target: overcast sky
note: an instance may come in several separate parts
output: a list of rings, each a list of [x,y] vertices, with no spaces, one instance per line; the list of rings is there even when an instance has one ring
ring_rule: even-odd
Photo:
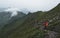
[[[46,11],[51,9],[57,5],[59,2],[60,4],[60,0],[0,0],[0,8],[9,8],[7,7],[15,8],[24,9],[28,9],[30,11],[42,11],[40,10],[45,11]]]

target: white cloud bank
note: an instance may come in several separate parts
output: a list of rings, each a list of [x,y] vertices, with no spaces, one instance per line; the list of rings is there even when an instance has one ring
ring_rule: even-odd
[[[59,2],[60,4],[60,0],[0,0],[0,6],[1,8],[6,7],[6,8],[9,7],[21,9],[25,8],[29,10],[30,11],[34,11],[32,12],[37,11],[46,11],[51,9],[57,5]]]

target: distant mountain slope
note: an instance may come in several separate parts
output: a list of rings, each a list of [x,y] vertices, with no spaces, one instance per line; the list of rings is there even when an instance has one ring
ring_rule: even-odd
[[[0,12],[0,26],[6,24],[7,21],[10,20],[11,13],[7,12]]]
[[[60,25],[60,17],[59,19],[60,15],[60,10],[59,12],[60,8],[60,4],[51,10],[47,12],[43,12],[39,11],[34,13],[29,13],[29,14],[25,16],[20,19],[20,18],[6,25],[1,29],[0,33],[0,37],[3,38],[45,38],[44,33],[45,33],[44,30],[41,30],[42,26],[43,26],[42,23],[43,22],[47,20],[49,21],[49,25],[48,30],[51,31],[58,32],[60,34],[60,28],[59,29]],[[60,38],[60,37],[59,37],[60,35],[57,37],[58,38]]]
[[[4,12],[0,12],[0,27],[2,27],[6,24],[8,24],[8,23],[13,21],[14,20],[19,19],[17,18],[21,18],[27,14],[22,13],[24,12],[16,11],[17,15],[13,16],[12,17],[12,13],[13,13],[15,12],[7,11],[2,11]]]
[[[17,15],[12,17],[11,20],[8,20],[11,22],[15,20],[20,19],[25,16],[27,15],[22,12],[18,11],[17,10]]]

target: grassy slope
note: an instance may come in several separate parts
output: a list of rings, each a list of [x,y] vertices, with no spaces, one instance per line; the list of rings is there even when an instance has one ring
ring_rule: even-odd
[[[37,20],[36,22],[36,24],[38,20],[39,23],[41,21],[50,20],[56,17],[56,16],[60,16],[60,10],[59,12],[60,8],[60,5],[58,5],[58,6],[51,10],[47,12],[41,12],[39,11],[28,15],[22,19],[18,20],[15,21],[11,23],[4,26],[0,32],[0,37],[2,38],[44,38],[44,31],[42,31],[38,28],[35,27],[35,20]],[[49,25],[49,30],[53,30],[52,29],[55,31],[57,30],[54,29],[56,29],[58,28],[53,29],[54,26],[55,27],[60,25],[60,23],[59,25],[60,21],[55,19],[56,20],[53,20],[50,24],[49,22],[50,27]],[[36,25],[37,27],[38,25],[39,24]],[[60,28],[59,27],[59,29],[60,29]],[[59,31],[60,30],[58,30],[58,31]],[[37,36],[38,36],[39,37],[37,37]]]

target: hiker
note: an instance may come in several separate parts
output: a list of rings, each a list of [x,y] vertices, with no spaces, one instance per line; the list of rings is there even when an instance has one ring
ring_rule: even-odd
[[[44,30],[47,30],[48,28],[48,21],[44,21],[46,22],[43,22],[44,28]]]

